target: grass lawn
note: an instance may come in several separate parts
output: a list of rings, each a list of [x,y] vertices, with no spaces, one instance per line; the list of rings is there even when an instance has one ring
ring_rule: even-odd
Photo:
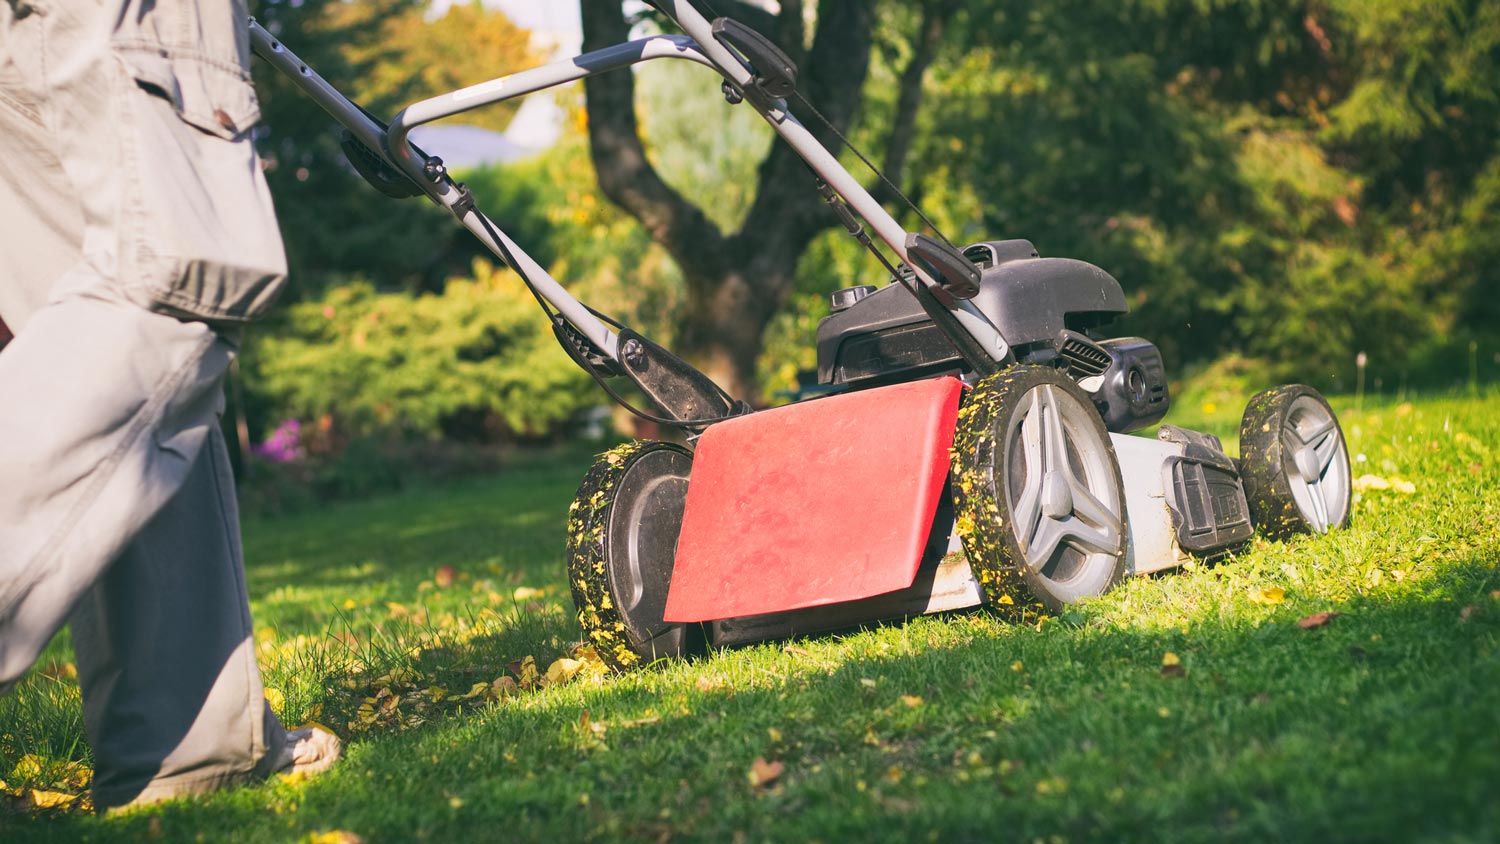
[[[1139,580],[1036,626],[1013,626],[982,610],[808,640],[768,644],[604,678],[588,663],[559,662],[578,642],[562,557],[565,510],[590,456],[575,452],[513,465],[494,477],[245,524],[257,640],[273,703],[288,724],[317,720],[346,737],[347,760],[331,773],[304,783],[282,781],[116,818],[94,818],[73,803],[55,810],[0,810],[0,841],[333,841],[342,829],[368,842],[549,841],[1246,841],[1498,841],[1500,831],[1500,397],[1423,399],[1407,404],[1337,401],[1356,470],[1394,483],[1359,495],[1352,530],[1325,538],[1254,544],[1226,561]],[[0,702],[0,775],[11,794],[32,788],[79,794],[88,773],[66,640],[56,642],[21,689]],[[1244,398],[1185,408],[1170,421],[1232,435]],[[1339,614],[1324,626],[1303,630],[1297,620],[1329,610]]]

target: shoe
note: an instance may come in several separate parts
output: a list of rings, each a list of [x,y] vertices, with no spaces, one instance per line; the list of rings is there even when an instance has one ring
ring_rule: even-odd
[[[317,727],[305,727],[288,731],[285,743],[272,771],[279,774],[309,776],[315,775],[331,768],[341,758],[342,748],[340,740],[333,734]]]

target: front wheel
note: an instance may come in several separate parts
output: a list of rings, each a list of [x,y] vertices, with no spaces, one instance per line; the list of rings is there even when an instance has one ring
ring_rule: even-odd
[[[1001,606],[1034,601],[1053,611],[1079,600],[1102,595],[1124,575],[1127,528],[1124,493],[1118,462],[1106,428],[1088,397],[1066,375],[1045,366],[1017,366],[981,381],[966,398],[959,417],[952,458],[956,529],[988,603]]]
[[[1348,452],[1336,415],[1318,391],[1306,385],[1285,385],[1257,394],[1248,404],[1240,425],[1240,470],[1255,527],[1265,535],[1276,540],[1300,533],[1322,534],[1348,525],[1352,508],[1352,485]]]
[[[567,550],[569,580],[581,626],[603,662],[620,671],[662,658],[681,656],[696,644],[697,625],[670,624],[662,620],[683,517],[692,458],[689,451],[672,443],[631,441],[600,456],[585,477],[569,512]]]

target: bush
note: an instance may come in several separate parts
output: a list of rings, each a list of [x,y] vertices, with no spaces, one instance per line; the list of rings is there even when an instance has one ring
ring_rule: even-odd
[[[548,324],[517,277],[477,259],[471,279],[450,281],[441,295],[382,293],[366,282],[353,282],[333,287],[319,298],[291,306],[279,330],[256,337],[245,355],[246,388],[262,419],[317,420],[334,445],[364,438],[410,440],[451,439],[492,442],[553,437],[578,410],[599,401],[588,380],[557,345]]]

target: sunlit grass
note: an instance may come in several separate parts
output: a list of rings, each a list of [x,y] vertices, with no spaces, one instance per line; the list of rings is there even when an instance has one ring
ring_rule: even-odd
[[[578,643],[561,557],[565,509],[589,458],[574,454],[515,467],[496,477],[245,525],[260,658],[284,720],[324,722],[349,739],[349,758],[331,774],[304,784],[275,783],[115,820],[79,814],[0,817],[5,840],[203,840],[294,841],[323,830],[348,829],[368,841],[539,840],[744,840],[1483,841],[1500,839],[1500,706],[1500,495],[1500,394],[1476,400],[1429,398],[1407,404],[1337,401],[1358,474],[1412,481],[1415,493],[1367,489],[1356,503],[1352,530],[1327,537],[1255,543],[1218,563],[1140,580],[1034,627],[1011,626],[984,612],[921,619],[839,635],[759,645],[604,679],[589,673],[539,689],[491,685],[529,655],[541,672]],[[65,672],[52,671],[0,701],[2,779],[23,755],[87,761]],[[1228,402],[1198,403],[1168,421],[1232,436],[1239,410]],[[385,690],[400,716],[362,719],[361,706]],[[1319,612],[1339,613],[1325,626],[1303,630],[1296,621]],[[42,664],[67,665],[66,642],[53,644]]]

